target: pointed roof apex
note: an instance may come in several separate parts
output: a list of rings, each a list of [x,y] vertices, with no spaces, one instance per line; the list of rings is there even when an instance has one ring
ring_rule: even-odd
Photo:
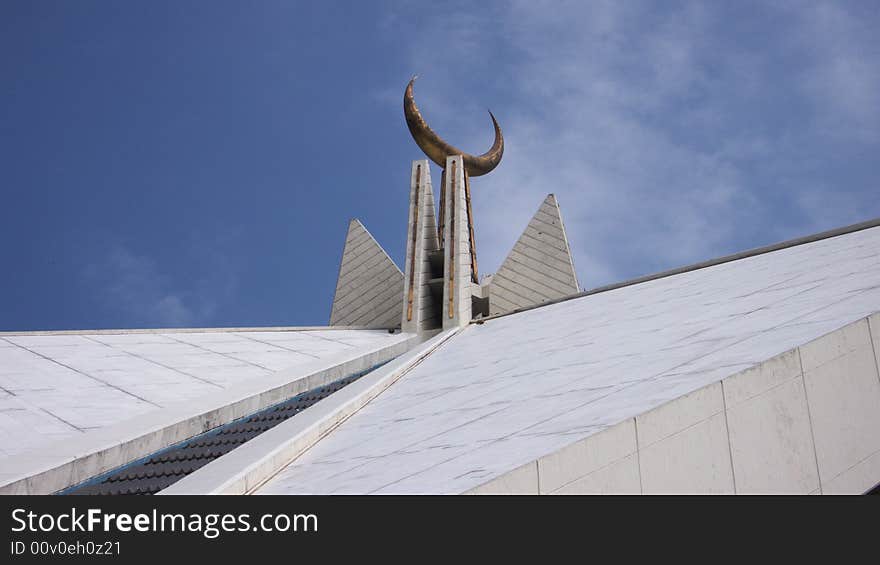
[[[545,198],[509,254],[490,282],[490,315],[537,304],[579,292],[579,286],[560,210],[555,195],[551,192]]]
[[[399,323],[400,309],[399,301],[402,294],[403,274],[397,266],[357,217],[352,218],[349,223],[331,313],[330,326],[351,325],[356,321],[359,325],[374,327],[393,327]]]

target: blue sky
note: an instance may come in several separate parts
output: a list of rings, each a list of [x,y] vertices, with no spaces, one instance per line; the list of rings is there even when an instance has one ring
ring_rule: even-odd
[[[499,169],[473,181],[478,257],[483,274],[495,270],[547,192],[558,196],[582,286],[591,287],[880,216],[880,65],[879,2],[379,2],[7,1],[0,4],[0,266],[0,330],[205,326],[323,325],[327,322],[347,221],[358,216],[394,259],[402,265],[410,162],[422,157],[405,128],[402,93],[410,75],[419,74],[415,96],[428,122],[449,142],[481,154],[493,141],[486,107],[492,108],[505,132],[506,152]]]

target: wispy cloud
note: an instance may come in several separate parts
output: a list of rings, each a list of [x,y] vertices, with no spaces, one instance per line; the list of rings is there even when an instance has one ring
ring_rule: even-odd
[[[815,2],[808,10],[799,4],[789,6],[790,15],[801,23],[793,42],[811,55],[810,65],[805,68],[799,78],[802,87],[811,98],[817,110],[817,125],[823,132],[845,137],[859,137],[869,141],[877,141],[880,130],[880,106],[877,101],[880,90],[880,65],[876,62],[880,56],[880,43],[877,39],[877,21],[865,15],[880,15],[878,8],[868,6],[867,14],[857,9],[858,5],[838,2]]]
[[[181,292],[169,288],[171,279],[159,271],[154,261],[145,256],[136,254],[126,247],[118,243],[111,246],[100,260],[87,266],[84,274],[104,298],[104,303],[109,309],[121,311],[147,326],[188,326],[197,318],[192,307],[186,304],[187,299]]]
[[[219,308],[231,299],[237,286],[238,276],[215,242],[210,244],[195,236],[184,249],[197,269],[197,275],[191,279],[177,269],[162,269],[155,259],[139,253],[120,243],[110,245],[97,255],[99,259],[86,266],[82,274],[99,296],[99,301],[128,327],[202,327],[211,325]],[[178,272],[178,276],[171,276],[171,272]]]
[[[837,123],[836,142],[863,144],[877,136],[878,67],[865,48],[880,45],[853,16],[834,4],[798,4],[796,8],[759,8],[772,14],[739,13],[722,3],[540,2],[528,0],[485,8],[485,13],[452,8],[420,19],[403,6],[397,18],[417,23],[408,44],[415,69],[441,77],[417,97],[432,121],[441,122],[462,137],[450,140],[458,146],[480,148],[487,143],[488,123],[472,123],[476,112],[461,85],[503,94],[497,113],[505,129],[506,157],[496,172],[480,179],[474,192],[481,266],[496,268],[546,193],[557,193],[583,285],[590,286],[677,265],[851,221],[872,195],[863,188],[833,186],[827,148],[822,129]],[[504,81],[503,88],[461,79],[473,75]]]

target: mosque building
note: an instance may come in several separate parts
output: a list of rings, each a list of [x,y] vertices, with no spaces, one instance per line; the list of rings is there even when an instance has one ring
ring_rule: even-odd
[[[404,96],[404,113],[412,136],[428,158],[411,163],[405,262],[398,266],[358,219],[349,221],[328,326],[0,333],[0,494],[579,494],[732,493],[857,494],[878,489],[880,475],[880,219],[588,290],[579,284],[558,200],[548,193],[496,272],[480,277],[469,185],[501,162],[505,141],[494,115],[495,143],[483,156],[468,155],[443,141],[425,122],[415,104],[412,80]],[[431,160],[443,169],[436,191],[429,172]]]

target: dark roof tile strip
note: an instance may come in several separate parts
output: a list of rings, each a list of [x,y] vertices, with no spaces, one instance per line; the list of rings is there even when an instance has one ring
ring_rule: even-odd
[[[382,364],[305,392],[255,413],[211,430],[116,469],[64,490],[57,494],[96,495],[154,494],[234,449],[240,445],[277,425],[375,369]]]

